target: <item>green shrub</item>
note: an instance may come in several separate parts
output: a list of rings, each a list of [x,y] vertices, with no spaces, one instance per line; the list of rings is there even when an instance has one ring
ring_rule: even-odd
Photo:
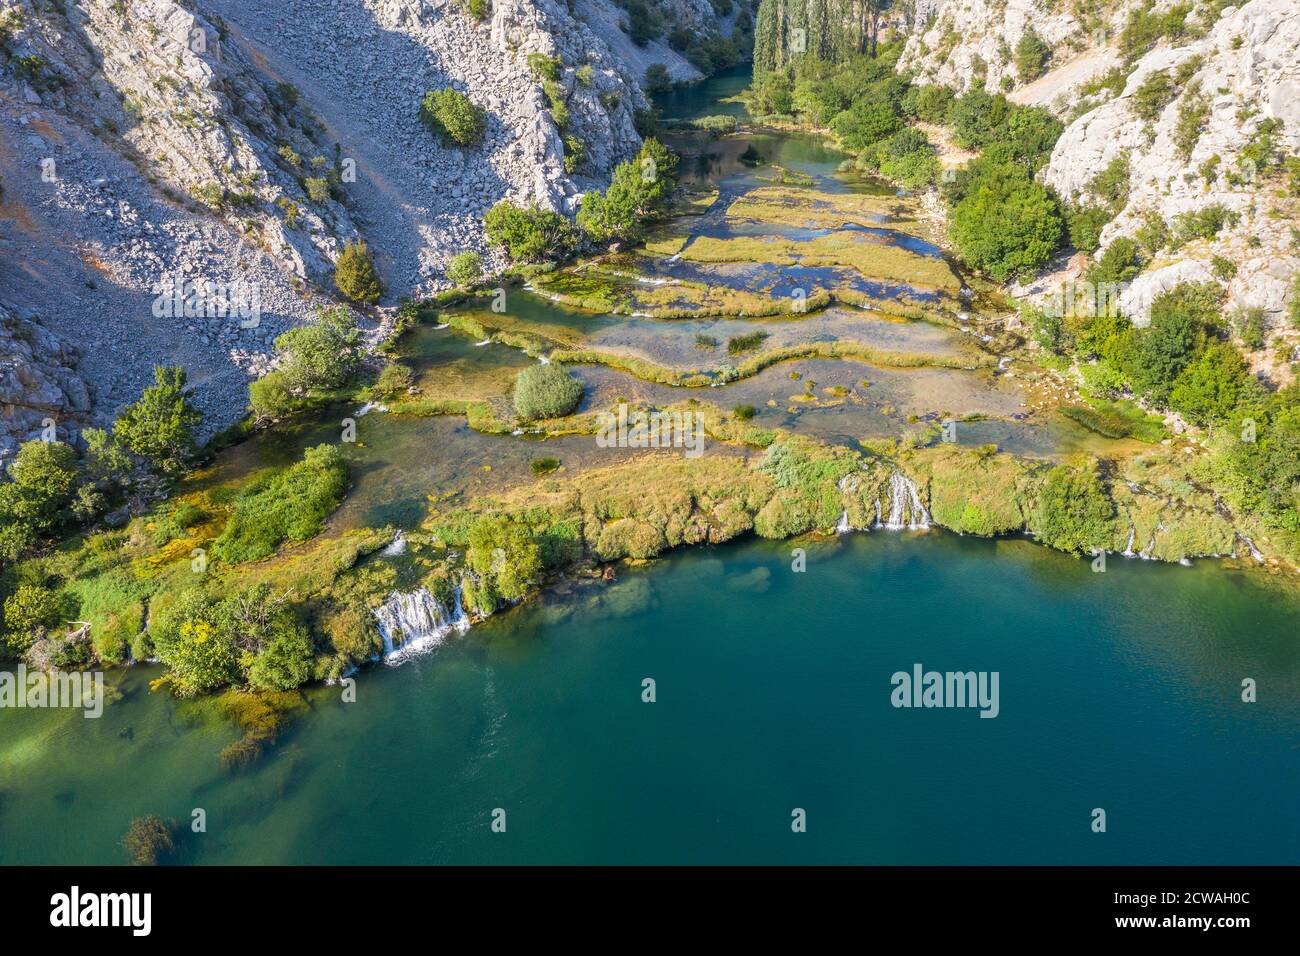
[[[470,529],[465,561],[475,576],[466,583],[465,594],[468,605],[482,612],[490,613],[505,603],[521,600],[540,582],[543,566],[539,545],[531,529],[521,521],[494,515],[483,515],[476,518]]]
[[[602,243],[618,240],[629,241],[641,237],[647,222],[664,211],[675,185],[678,157],[655,139],[648,138],[634,159],[619,164],[614,171],[610,186],[603,192],[587,193],[577,215],[577,224],[592,241]]]
[[[652,94],[666,92],[672,88],[672,82],[666,66],[661,63],[652,63],[646,68],[643,86],[646,91]]]
[[[174,821],[163,819],[153,815],[149,815],[132,820],[121,842],[124,851],[130,864],[140,866],[151,866],[157,864],[173,852],[176,847],[174,834],[176,827]]]
[[[980,167],[964,185],[965,194],[953,209],[951,235],[965,261],[1000,282],[1016,277],[1028,277],[1048,261],[1061,242],[1065,229],[1059,208],[1050,193],[1019,167],[1001,164]]]
[[[1174,383],[1169,396],[1169,406],[1194,422],[1202,425],[1225,419],[1237,406],[1249,379],[1249,371],[1240,354],[1228,343],[1216,342],[1204,349],[1181,373]]]
[[[1141,271],[1143,264],[1136,241],[1125,237],[1119,237],[1112,242],[1101,256],[1088,271],[1087,280],[1095,285],[1125,283],[1136,277]]]
[[[1047,545],[1070,552],[1079,553],[1105,547],[1112,535],[1112,523],[1115,511],[1113,503],[1095,472],[1060,465],[1051,469],[1035,503],[1033,522],[1038,537]]]
[[[465,0],[465,10],[470,17],[477,22],[482,22],[486,20],[490,14],[490,4],[489,0]]]
[[[302,180],[305,190],[310,200],[318,204],[323,203],[329,199],[331,194],[330,185],[327,179],[319,177],[309,177]]]
[[[562,73],[563,63],[558,57],[553,57],[540,53],[532,53],[527,55],[526,60],[528,66],[533,75],[540,80],[558,81]]]
[[[1045,72],[1046,65],[1051,56],[1051,50],[1038,34],[1030,27],[1022,35],[1015,49],[1015,63],[1018,76],[1025,82],[1032,82]]]
[[[559,459],[552,457],[544,457],[535,459],[530,462],[530,470],[535,475],[542,475],[551,473],[558,469],[561,463]]]
[[[351,301],[363,303],[373,303],[382,296],[382,285],[371,255],[364,241],[358,240],[346,244],[341,251],[335,266],[334,282],[340,292]]]
[[[757,350],[768,337],[768,333],[758,331],[732,337],[728,340],[727,349],[729,354],[736,355]]]
[[[347,464],[337,446],[323,444],[306,450],[302,460],[244,491],[235,501],[234,510],[225,528],[213,545],[214,554],[228,562],[237,563],[269,556],[282,542],[307,540],[322,529],[326,517],[337,508],[346,491],[348,482]]]
[[[555,364],[541,364],[525,369],[517,376],[513,391],[513,405],[518,418],[525,420],[560,417],[571,413],[577,406],[583,394],[583,383],[571,376],[564,368]]]
[[[1167,70],[1150,74],[1137,89],[1130,101],[1131,107],[1135,116],[1146,121],[1155,121],[1179,92]]]
[[[421,101],[420,112],[421,118],[427,126],[446,141],[459,146],[471,146],[481,141],[486,127],[486,113],[484,109],[476,105],[464,94],[448,86],[442,90],[427,92]]]
[[[57,593],[49,588],[34,584],[21,584],[5,598],[3,606],[3,628],[0,632],[0,651],[5,651],[10,656],[16,657],[24,653],[38,640],[45,636],[46,632],[57,627],[63,621],[64,609]]]
[[[154,370],[155,385],[145,389],[139,400],[125,408],[114,424],[113,435],[120,444],[165,473],[173,474],[183,469],[191,458],[195,443],[195,434],[201,420],[201,412],[190,403],[186,374],[183,368],[156,366]]]
[[[1100,245],[1101,232],[1112,219],[1112,215],[1105,207],[1093,205],[1081,205],[1066,209],[1066,224],[1070,243],[1076,250],[1090,254],[1096,252]]]
[[[1170,230],[1162,217],[1156,211],[1149,211],[1144,215],[1142,223],[1137,230],[1134,237],[1145,254],[1153,256],[1167,245],[1170,239]]]
[[[471,286],[478,282],[482,275],[482,265],[481,258],[476,252],[468,251],[454,256],[448,263],[446,272],[448,280],[458,286]]]
[[[741,404],[733,407],[733,414],[738,421],[748,421],[753,419],[756,414],[756,410],[754,406],[750,404]]]
[[[489,241],[505,248],[511,259],[519,261],[537,261],[550,257],[560,258],[569,254],[577,243],[571,224],[560,214],[547,210],[519,207],[506,200],[493,206],[484,216],[485,234]]]
[[[1124,152],[1114,157],[1088,184],[1089,190],[1100,199],[1104,200],[1113,214],[1121,212],[1127,204],[1130,196],[1131,164],[1128,152]]]
[[[376,381],[373,392],[380,397],[391,398],[406,394],[413,382],[414,376],[410,367],[399,363],[390,363],[383,368]]]
[[[280,369],[282,384],[299,391],[336,389],[346,383],[357,367],[359,335],[354,314],[346,306],[319,309],[317,319],[308,325],[289,330],[275,339],[275,350],[282,358]]]
[[[1196,210],[1190,210],[1180,214],[1175,218],[1172,231],[1174,244],[1176,248],[1196,240],[1213,239],[1226,227],[1235,226],[1240,220],[1239,214],[1228,209],[1221,204],[1212,204]]]

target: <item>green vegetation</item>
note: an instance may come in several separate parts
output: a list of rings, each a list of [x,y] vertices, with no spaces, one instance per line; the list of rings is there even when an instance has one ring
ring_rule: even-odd
[[[1050,471],[1040,493],[1033,517],[1034,528],[1042,541],[1050,546],[1067,551],[1079,553],[1107,547],[1112,537],[1111,525],[1115,512],[1114,505],[1095,472],[1060,465]]]
[[[664,211],[675,186],[678,157],[655,139],[647,138],[635,158],[618,165],[613,173],[610,186],[603,192],[587,193],[577,215],[577,225],[593,242],[628,241],[640,238],[648,221]]]
[[[576,245],[576,238],[572,226],[564,216],[548,210],[519,207],[508,201],[501,201],[488,210],[484,218],[485,233],[490,243],[504,246],[511,259],[524,262],[534,262],[549,258],[562,258],[572,252]]]
[[[420,119],[446,142],[462,147],[473,146],[481,141],[486,127],[486,111],[472,102],[466,95],[448,86],[442,90],[427,92],[420,102]]]
[[[186,374],[183,368],[156,366],[154,370],[155,385],[145,389],[139,400],[122,411],[114,426],[113,436],[118,443],[166,474],[176,474],[186,466],[194,451],[194,436],[202,415],[190,402]]]
[[[580,381],[572,377],[558,363],[530,366],[520,373],[516,379],[513,391],[512,402],[516,413],[523,421],[558,417],[572,413],[583,395],[583,385]]]
[[[154,815],[149,815],[132,820],[121,842],[124,851],[130,864],[140,866],[151,866],[159,863],[176,850],[175,832],[176,824],[171,820],[165,820]]]
[[[1032,82],[1044,73],[1051,55],[1051,50],[1038,34],[1031,28],[1026,28],[1015,48],[1015,61],[1017,73],[1023,82]]]
[[[968,165],[952,193],[956,199],[952,214],[951,235],[966,261],[1000,282],[1019,277],[1028,277],[1049,260],[1065,234],[1065,227],[1059,206],[1049,192],[1031,178],[1030,174],[1017,164],[986,155]]]
[[[334,280],[337,288],[343,295],[353,302],[366,303],[376,302],[382,295],[382,285],[372,257],[364,241],[358,240],[345,244],[340,252],[335,268]]]
[[[319,309],[317,320],[311,323],[282,333],[275,341],[275,350],[280,359],[280,368],[263,378],[257,391],[250,387],[250,396],[255,414],[274,417],[287,411],[296,398],[314,392],[333,390],[343,386],[355,372],[359,361],[359,335],[354,314],[344,306]]]
[[[467,251],[454,256],[448,263],[446,271],[448,280],[458,286],[474,286],[482,276],[482,261],[477,252]]]
[[[337,446],[321,445],[306,450],[301,461],[245,489],[235,501],[233,514],[213,546],[214,553],[221,559],[234,563],[253,560],[271,555],[285,541],[304,541],[318,533],[324,527],[324,520],[340,503],[348,485],[347,466]]]

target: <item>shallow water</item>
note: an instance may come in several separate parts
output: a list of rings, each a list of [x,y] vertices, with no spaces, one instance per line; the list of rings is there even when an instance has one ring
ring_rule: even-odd
[[[511,612],[415,661],[362,674],[356,703],[343,704],[336,687],[311,692],[311,708],[271,754],[242,775],[221,771],[215,754],[235,733],[198,706],[147,693],[148,666],[117,675],[127,696],[96,721],[54,710],[0,712],[0,863],[117,862],[119,838],[132,817],[152,812],[187,822],[196,806],[207,811],[208,833],[186,836],[181,861],[201,863],[1190,863],[1294,863],[1300,851],[1294,800],[1300,780],[1294,745],[1300,695],[1300,605],[1238,573],[1114,560],[1105,574],[1021,539],[993,542],[939,534],[874,532],[809,544],[807,572],[791,573],[790,543],[754,542],[683,552],[644,572],[624,571],[619,582]],[[894,709],[890,676],[919,662],[927,669],[999,672],[999,716],[982,720],[975,709]],[[1259,703],[1241,703],[1240,682],[1258,680]],[[508,812],[505,835],[488,829],[494,807]],[[1106,834],[1089,830],[1096,806],[1109,814]],[[807,833],[791,833],[791,811],[808,812]],[[656,681],[656,703],[641,702],[645,678]]]

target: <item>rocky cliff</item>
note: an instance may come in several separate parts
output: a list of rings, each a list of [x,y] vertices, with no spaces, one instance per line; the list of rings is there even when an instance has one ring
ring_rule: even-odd
[[[0,167],[5,203],[0,219],[0,304],[78,345],[90,403],[103,419],[149,383],[152,363],[184,364],[212,429],[242,416],[248,375],[264,371],[275,335],[310,316],[331,292],[333,261],[343,242],[364,237],[376,255],[391,304],[400,296],[443,287],[442,269],[453,255],[473,248],[492,258],[482,236],[481,213],[504,198],[572,213],[583,191],[605,183],[614,165],[640,146],[633,115],[647,104],[634,73],[569,6],[556,0],[499,0],[479,8],[454,0],[88,0],[76,4],[7,0],[0,15]],[[443,145],[418,119],[422,94],[450,85],[487,111],[487,134],[477,147]],[[174,281],[257,297],[258,322],[227,314],[180,314],[155,300]],[[0,439],[9,444],[32,433],[8,392],[1,396]],[[558,84],[546,92],[528,61],[530,53],[558,60]],[[683,21],[704,23],[708,0],[680,0]],[[582,0],[590,20],[617,10],[609,0]],[[551,101],[558,88],[569,117],[561,130]],[[29,360],[3,340],[0,349],[15,363]],[[22,262],[18,249],[37,250]]]
[[[1276,159],[1300,152],[1300,5],[1293,0],[1253,0],[1235,6],[1213,0],[1190,3],[1167,0],[1106,0],[1085,4],[1048,0],[931,0],[908,41],[899,68],[926,82],[1005,93],[1011,101],[1047,107],[1067,124],[1040,179],[1071,204],[1109,206],[1114,217],[1101,234],[1103,249],[1120,236],[1133,237],[1155,220],[1172,229],[1185,214],[1221,207],[1228,214],[1217,234],[1168,242],[1152,251],[1141,275],[1123,292],[1122,305],[1132,312],[1180,281],[1198,281],[1227,276],[1228,311],[1261,309],[1273,336],[1269,352],[1253,355],[1256,369],[1285,382],[1300,338],[1287,320],[1300,262],[1296,188]],[[1080,273],[1080,260],[1028,288],[1032,294],[1050,293]],[[1027,33],[1042,43],[1020,45]]]

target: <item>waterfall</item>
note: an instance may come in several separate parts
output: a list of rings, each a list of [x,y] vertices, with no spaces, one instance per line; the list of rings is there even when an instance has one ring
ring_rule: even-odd
[[[1135,554],[1133,547],[1135,540],[1135,528],[1130,520],[1129,534],[1127,543],[1122,553],[1124,557],[1133,557]]]
[[[890,500],[889,515],[883,526],[889,529],[921,529],[928,528],[930,524],[930,517],[921,501],[916,485],[900,472],[895,471],[891,476],[888,485],[888,495]],[[877,511],[879,516],[880,508],[878,502]]]
[[[853,530],[849,521],[847,510],[844,509],[835,527],[835,534],[844,534]]]
[[[1264,555],[1260,552],[1252,540],[1239,532],[1235,533],[1239,540],[1245,544],[1252,558],[1258,563],[1264,563],[1266,559]]]
[[[465,632],[471,625],[462,607],[459,587],[454,591],[453,606],[450,612],[424,587],[410,592],[395,592],[380,606],[372,611],[383,642],[383,658],[387,664],[395,664],[440,645],[451,632]]]
[[[380,551],[381,556],[386,557],[392,557],[399,556],[405,553],[407,549],[407,543],[403,532],[399,529],[396,533],[394,539]]]

